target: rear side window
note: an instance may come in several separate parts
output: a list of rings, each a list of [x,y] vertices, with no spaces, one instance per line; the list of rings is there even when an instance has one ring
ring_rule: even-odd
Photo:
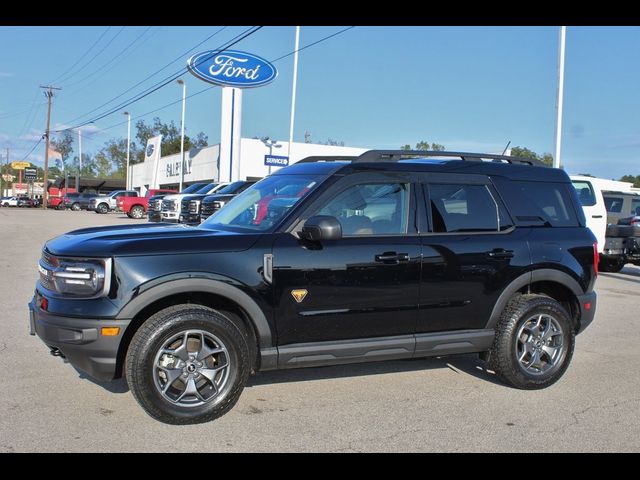
[[[575,189],[579,200],[582,206],[592,206],[596,205],[596,198],[594,190],[590,182],[584,181],[580,181],[576,180],[572,182],[573,186]]]
[[[437,233],[474,232],[497,232],[512,227],[511,222],[507,214],[496,202],[487,186],[483,185],[448,184],[430,184],[429,189],[429,198],[432,222],[432,232]]]
[[[606,207],[607,212],[612,213],[619,213],[622,211],[622,207],[624,202],[623,198],[619,197],[605,196],[604,200]]]
[[[521,226],[576,227],[580,225],[571,198],[571,186],[563,183],[551,183],[520,181],[512,181],[502,178],[494,178],[494,181],[515,219],[517,224]]]
[[[640,199],[632,199],[631,214],[634,215],[640,215]]]

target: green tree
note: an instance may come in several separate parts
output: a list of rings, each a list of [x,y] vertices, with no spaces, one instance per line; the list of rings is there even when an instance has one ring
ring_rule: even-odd
[[[627,174],[628,175],[621,176],[620,181],[633,183],[633,187],[640,188],[640,175],[635,176]]]
[[[135,159],[133,163],[144,161],[144,152],[148,139],[158,135],[162,135],[161,155],[166,156],[180,152],[181,140],[180,129],[176,126],[174,121],[167,123],[163,123],[159,117],[154,117],[152,125],[147,125],[143,120],[139,120],[136,124],[136,137],[140,144],[140,149],[134,144],[135,153],[133,156]],[[202,148],[208,146],[208,138],[203,132],[199,132],[193,139],[187,135],[185,129],[184,146],[185,151],[195,148]]]
[[[542,156],[531,150],[525,147],[516,146],[511,149],[511,156],[525,158],[529,158],[538,160],[544,163],[549,166],[553,166],[553,158],[552,154],[548,153],[544,153]]]
[[[435,143],[431,143],[423,140],[416,143],[414,150],[429,151],[445,151],[445,146],[441,144]],[[413,150],[409,144],[405,144],[400,147],[401,150]]]
[[[325,145],[336,146],[344,146],[346,142],[342,141],[338,141],[331,138],[328,138],[326,142],[324,142]]]

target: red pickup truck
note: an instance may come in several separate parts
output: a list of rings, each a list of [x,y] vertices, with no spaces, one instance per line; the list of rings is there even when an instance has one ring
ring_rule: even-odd
[[[164,194],[179,193],[175,190],[165,189],[149,189],[145,197],[127,197],[121,196],[117,197],[117,210],[126,213],[131,218],[139,219],[143,218],[147,210],[147,203],[149,198],[155,195]]]

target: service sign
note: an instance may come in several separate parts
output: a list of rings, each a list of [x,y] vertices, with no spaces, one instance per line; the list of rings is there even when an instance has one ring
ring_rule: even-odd
[[[209,50],[192,56],[187,62],[189,71],[198,78],[207,82],[219,85],[240,88],[258,87],[272,82],[277,77],[277,70],[269,61],[247,52],[228,50],[220,52],[216,50]]]
[[[288,166],[289,162],[289,157],[285,156],[265,155],[264,158],[264,166],[270,166],[281,167]]]

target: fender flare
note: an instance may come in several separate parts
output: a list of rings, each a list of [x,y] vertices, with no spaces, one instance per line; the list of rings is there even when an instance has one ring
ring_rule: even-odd
[[[124,306],[116,318],[121,319],[131,319],[145,308],[156,301],[169,296],[181,293],[202,292],[215,294],[227,298],[240,306],[247,314],[254,327],[258,337],[258,343],[261,348],[268,348],[273,346],[271,329],[263,312],[257,304],[251,297],[235,286],[223,281],[209,278],[195,278],[191,277],[169,280],[155,285],[136,296]]]
[[[497,299],[485,328],[489,329],[493,329],[497,323],[501,314],[509,301],[517,291],[526,286],[539,281],[549,281],[561,284],[570,289],[575,296],[583,295],[584,291],[578,282],[568,274],[559,270],[551,269],[538,269],[523,274],[515,278],[503,291]]]

